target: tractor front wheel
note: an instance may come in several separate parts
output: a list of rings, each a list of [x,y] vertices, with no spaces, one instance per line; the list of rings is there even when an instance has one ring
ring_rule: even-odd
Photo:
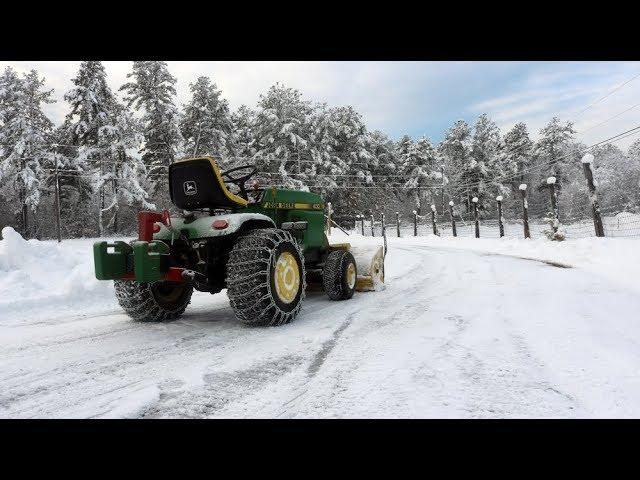
[[[190,302],[193,290],[193,286],[189,283],[166,282],[140,283],[133,281],[120,281],[116,280],[114,284],[117,298],[120,305],[131,318],[137,321],[150,322],[156,322],[176,319],[183,313]]]
[[[356,267],[356,262],[351,253],[345,250],[335,250],[327,255],[322,272],[322,283],[325,291],[331,300],[347,300],[351,298],[356,290],[356,281],[358,277],[358,271]]]
[[[341,250],[334,250],[328,254],[323,271],[323,286],[325,291],[331,300],[344,300],[352,298],[354,293],[357,279],[357,269],[355,260],[353,256],[349,251]]]
[[[230,253],[227,265],[227,293],[232,307],[238,320],[245,324],[259,326],[287,324],[296,317],[300,310],[305,294],[306,281],[303,252],[295,239],[289,232],[274,228],[254,230],[238,238]]]

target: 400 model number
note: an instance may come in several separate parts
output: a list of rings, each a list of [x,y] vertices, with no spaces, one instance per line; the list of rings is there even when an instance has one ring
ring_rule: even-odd
[[[301,209],[322,210],[324,207],[324,205],[320,203],[313,203],[315,204],[307,203],[281,202],[266,202],[263,204],[263,208],[272,209]]]

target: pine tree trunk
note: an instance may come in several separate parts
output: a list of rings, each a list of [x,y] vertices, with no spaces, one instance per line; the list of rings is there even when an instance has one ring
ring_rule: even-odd
[[[197,137],[195,143],[193,155],[195,157],[198,155],[199,143],[201,135],[201,124],[199,124],[198,136]]]

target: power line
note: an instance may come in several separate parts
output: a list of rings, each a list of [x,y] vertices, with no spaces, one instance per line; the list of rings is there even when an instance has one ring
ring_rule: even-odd
[[[607,123],[611,120],[612,120],[637,107],[640,106],[640,103],[638,103],[609,118],[608,119],[589,128],[580,132],[582,134],[583,134],[591,130]]]
[[[628,80],[616,87],[605,95],[591,104],[586,107],[582,110],[577,113],[576,116],[580,116],[583,113],[611,95],[625,86],[640,76],[640,72]]]

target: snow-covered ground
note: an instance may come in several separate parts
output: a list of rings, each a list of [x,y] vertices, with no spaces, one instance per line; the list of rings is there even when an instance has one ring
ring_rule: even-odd
[[[389,238],[386,288],[381,292],[358,293],[348,302],[331,302],[321,293],[309,293],[302,314],[290,325],[272,328],[248,328],[236,323],[224,292],[216,295],[196,293],[185,315],[175,322],[156,324],[134,323],[121,312],[114,298],[112,283],[94,280],[90,240],[55,242],[24,241],[16,233],[4,228],[0,252],[0,417],[585,417],[640,417],[640,286],[640,240],[609,238],[565,241],[420,237]],[[382,239],[351,235],[347,239],[353,243],[378,242]]]

